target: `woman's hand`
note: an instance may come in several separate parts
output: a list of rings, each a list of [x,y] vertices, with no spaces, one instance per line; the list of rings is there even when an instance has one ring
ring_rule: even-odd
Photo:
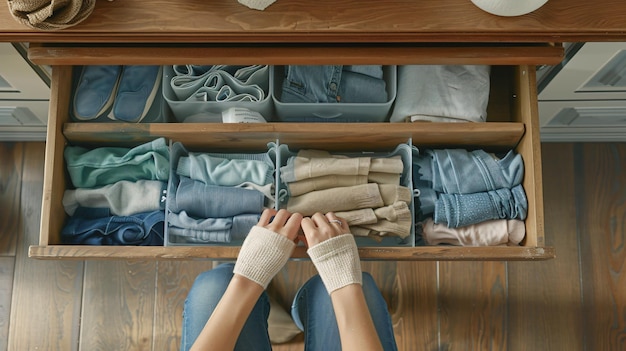
[[[324,241],[343,234],[350,233],[350,229],[346,221],[338,217],[332,212],[330,212],[325,215],[319,212],[308,218],[303,218],[301,221],[301,226],[305,236],[304,240],[308,247],[312,247]]]
[[[297,243],[297,239],[302,219],[302,215],[298,213],[291,213],[283,209],[277,211],[273,209],[265,209],[261,216],[257,225],[265,228],[282,235]]]

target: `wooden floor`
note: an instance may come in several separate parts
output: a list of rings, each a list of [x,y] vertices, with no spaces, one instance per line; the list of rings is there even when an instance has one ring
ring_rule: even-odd
[[[543,144],[546,242],[557,249],[557,259],[544,262],[420,262],[365,262],[363,267],[374,275],[389,305],[400,350],[626,350],[626,144]],[[37,243],[42,191],[44,145],[40,143],[0,143],[0,350],[176,350],[179,344],[182,305],[194,276],[211,266],[211,262],[167,262],[40,261],[27,258],[27,246]],[[290,262],[273,283],[272,290],[287,307],[300,283],[315,272],[309,262]],[[293,343],[274,348],[280,351],[304,349],[299,338]]]

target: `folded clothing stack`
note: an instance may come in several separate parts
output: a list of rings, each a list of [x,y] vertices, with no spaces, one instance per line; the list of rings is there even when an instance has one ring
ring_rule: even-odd
[[[389,235],[405,239],[411,234],[412,216],[409,206],[412,201],[412,193],[410,188],[399,184],[405,166],[400,156],[387,157],[352,157],[315,150],[300,150],[297,155],[289,158],[286,165],[280,167],[280,178],[287,187],[289,195],[286,206],[287,210],[309,216],[317,212],[335,212],[338,216],[347,220],[353,234],[359,236],[367,236],[375,239]]]
[[[75,188],[66,190],[63,199],[63,205],[69,217],[61,232],[62,242],[70,244],[117,245],[164,245],[165,206],[167,182],[169,178],[169,150],[163,137],[133,148],[111,147],[104,147],[89,149],[77,146],[67,146],[64,153],[67,169],[72,183]]]
[[[427,243],[437,243],[440,235],[447,238],[443,241],[451,244],[450,233],[455,233],[458,245],[476,244],[483,245],[490,242],[495,245],[502,244],[503,238],[490,234],[490,240],[475,238],[469,241],[468,236],[479,236],[481,232],[498,233],[512,240],[503,240],[515,246],[524,238],[519,233],[520,228],[524,228],[523,220],[527,217],[528,204],[524,190],[521,184],[524,174],[523,158],[512,150],[500,158],[481,150],[468,151],[461,149],[426,150],[413,160],[413,185],[419,192],[416,214],[416,222],[424,221],[417,231],[422,233]],[[514,235],[509,236],[512,232],[508,230],[493,230],[493,227],[514,228]],[[521,222],[515,224],[511,220]]]
[[[167,207],[168,231],[168,243],[179,244],[233,243],[242,241],[254,225],[256,225],[264,208],[274,206],[274,162],[268,153],[247,154],[241,153],[220,154],[216,153],[188,152],[182,144],[177,142],[172,145],[172,178],[169,186]]]

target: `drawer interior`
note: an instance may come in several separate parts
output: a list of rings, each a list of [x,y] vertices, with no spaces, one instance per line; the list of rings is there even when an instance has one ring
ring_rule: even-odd
[[[343,152],[388,150],[410,139],[417,148],[479,148],[493,152],[501,152],[512,148],[522,155],[525,168],[523,184],[530,205],[526,222],[526,238],[519,247],[420,247],[380,249],[360,248],[361,258],[368,259],[421,260],[547,259],[554,256],[554,250],[544,247],[540,146],[539,142],[534,71],[533,66],[492,66],[491,85],[487,123],[320,123],[214,124],[153,123],[137,124],[115,123],[75,123],[70,121],[69,112],[71,97],[72,66],[55,66],[53,70],[51,105],[46,152],[44,191],[41,228],[39,245],[31,247],[31,256],[41,258],[123,258],[152,259],[235,258],[239,248],[191,247],[96,247],[61,245],[60,232],[66,218],[62,203],[63,191],[71,186],[63,158],[64,147],[69,144],[88,147],[107,146],[132,146],[160,137],[175,141],[182,141],[191,148],[213,150],[240,150],[262,149],[270,142],[278,140],[294,148],[314,148]],[[296,250],[293,257],[306,257],[304,250]]]

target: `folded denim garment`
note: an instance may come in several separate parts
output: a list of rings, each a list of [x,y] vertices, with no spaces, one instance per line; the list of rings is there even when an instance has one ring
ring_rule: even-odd
[[[152,106],[158,91],[161,84],[162,70],[162,66],[130,65],[123,67],[113,107],[108,117],[115,120],[132,123],[137,123],[142,121]]]
[[[132,181],[143,180],[156,180],[167,181],[169,177],[169,150],[164,138],[159,138],[133,148],[113,147],[103,147],[92,149],[76,146],[68,146],[63,150],[68,172],[75,188],[92,188],[112,184],[124,180]]]
[[[388,101],[385,81],[382,77],[382,66],[377,65],[367,66],[313,65],[292,65],[285,67],[285,76],[283,80],[280,101],[287,103],[384,103]]]
[[[405,65],[398,67],[398,78],[397,93],[390,120],[392,122],[419,121],[442,122],[485,122],[487,117],[487,109],[490,87],[490,66],[478,65]]]
[[[440,194],[438,199],[435,203],[434,218],[435,223],[439,223],[444,224],[451,228],[456,228],[495,219],[518,219],[523,220],[527,217],[528,203],[523,187],[519,185],[511,189],[500,189],[487,192],[468,194]]]
[[[141,180],[136,182],[124,181],[120,181],[113,184],[98,188],[89,189],[81,188],[65,191],[62,202],[65,210],[68,215],[72,216],[78,207],[101,208],[106,208],[110,209],[112,215],[121,216],[128,216],[138,213],[155,211],[165,209],[165,204],[167,183],[159,181],[151,181]]]
[[[164,211],[157,211],[140,213],[130,216],[100,216],[107,213],[108,209],[85,209],[79,208],[68,220],[61,232],[62,243],[69,244],[92,245],[152,245],[159,246],[164,244]]]
[[[451,194],[464,194],[489,191],[504,188],[513,188],[521,183],[524,173],[524,165],[521,155],[510,150],[503,158],[499,159],[482,150],[469,151],[462,149],[436,149],[426,150],[413,160],[414,172],[413,171],[414,182],[418,184],[423,182],[432,183],[432,187],[436,192]]]
[[[168,202],[169,210],[175,213],[179,213],[184,210],[191,216],[198,218],[231,217],[242,214],[261,214],[264,208],[264,194],[256,190],[233,187],[226,187],[207,185],[201,182],[185,177],[180,177],[180,181],[174,188],[173,192],[168,192]]]
[[[261,215],[255,214],[246,214],[225,218],[216,218],[198,219],[190,217],[185,211],[178,213],[168,213],[168,236],[177,238],[172,238],[169,240],[179,243],[183,242],[190,243],[228,243],[245,239],[251,228],[258,223]]]
[[[116,65],[87,65],[82,67],[81,73],[73,96],[72,105],[72,113],[74,118],[81,121],[92,120],[101,116],[113,105],[115,98],[122,70],[122,66]]]

